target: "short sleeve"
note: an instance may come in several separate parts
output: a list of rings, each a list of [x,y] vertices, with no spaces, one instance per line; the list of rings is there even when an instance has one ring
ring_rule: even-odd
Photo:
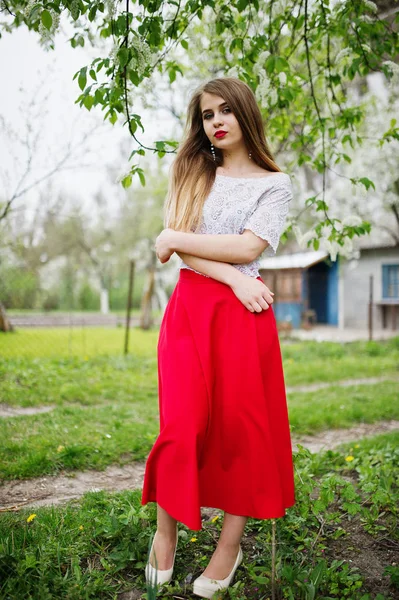
[[[269,189],[262,194],[259,199],[255,209],[244,223],[242,230],[248,229],[264,240],[269,242],[269,246],[265,249],[264,254],[267,256],[274,256],[278,246],[280,237],[284,230],[287,216],[292,198],[292,185],[289,175],[280,179]]]

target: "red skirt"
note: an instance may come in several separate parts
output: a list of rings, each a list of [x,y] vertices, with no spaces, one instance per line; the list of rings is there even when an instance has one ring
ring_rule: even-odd
[[[229,513],[261,519],[276,518],[285,516],[285,509],[295,504],[294,474],[290,433],[280,346],[274,313],[272,307],[259,313],[252,313],[242,304],[228,285],[182,267],[178,281],[166,307],[160,329],[157,349],[160,432],[147,458],[141,503],[156,502],[174,518],[193,530],[202,530],[201,507],[218,508]]]

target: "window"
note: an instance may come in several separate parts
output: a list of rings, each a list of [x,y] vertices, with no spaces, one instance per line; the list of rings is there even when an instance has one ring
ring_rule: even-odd
[[[394,298],[399,299],[399,264],[397,265],[382,265],[382,276],[383,298],[385,299]]]

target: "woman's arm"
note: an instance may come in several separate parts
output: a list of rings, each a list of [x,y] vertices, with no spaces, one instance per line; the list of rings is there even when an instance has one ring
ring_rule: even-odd
[[[195,256],[178,251],[176,252],[183,261],[186,264],[197,271],[206,275],[231,287],[237,283],[241,279],[247,277],[247,276],[232,265],[224,262],[220,262]]]
[[[180,252],[176,252],[187,265],[204,274],[229,286],[240,301],[250,312],[261,312],[268,309],[269,305],[273,303],[273,294],[263,282],[254,277],[243,273],[233,266],[223,262],[219,262],[201,258]]]
[[[255,235],[252,231],[248,230],[241,234],[203,234],[189,233],[168,229],[170,236],[170,248],[177,253],[182,252],[192,255],[196,257],[229,263],[241,264],[249,263],[262,253],[267,246],[268,242]]]

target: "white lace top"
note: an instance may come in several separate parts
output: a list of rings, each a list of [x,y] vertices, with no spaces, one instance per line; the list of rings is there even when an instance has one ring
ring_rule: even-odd
[[[202,219],[200,226],[196,233],[201,234],[241,234],[245,229],[249,229],[258,236],[270,243],[265,250],[257,259],[249,263],[232,265],[245,274],[255,277],[259,276],[258,266],[261,256],[274,256],[279,243],[280,236],[284,229],[287,214],[292,196],[292,186],[290,176],[284,173],[278,172],[272,175],[248,178],[240,178],[216,174],[214,183],[204,205]],[[199,273],[180,259],[180,268],[187,268]]]

